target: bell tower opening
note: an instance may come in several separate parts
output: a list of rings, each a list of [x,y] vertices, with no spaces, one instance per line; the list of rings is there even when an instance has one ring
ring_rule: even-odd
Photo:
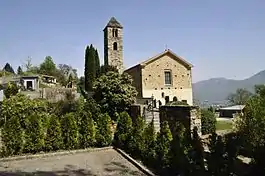
[[[103,31],[104,31],[104,63],[105,65],[109,65],[117,68],[120,74],[121,73],[123,72],[123,36],[122,31],[123,33],[123,28],[121,24],[120,24],[113,16],[107,24]]]

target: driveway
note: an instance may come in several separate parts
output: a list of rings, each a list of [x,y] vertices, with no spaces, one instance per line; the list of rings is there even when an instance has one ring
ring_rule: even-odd
[[[3,176],[33,175],[50,176],[60,175],[83,176],[132,176],[142,176],[146,175],[140,171],[132,164],[120,155],[119,153],[112,149],[101,151],[82,153],[74,154],[62,156],[54,156],[45,158],[21,160],[17,161],[0,162],[0,175]]]

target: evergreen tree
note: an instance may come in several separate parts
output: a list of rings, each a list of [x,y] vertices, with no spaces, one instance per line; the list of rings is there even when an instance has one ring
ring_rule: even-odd
[[[208,161],[208,168],[209,174],[217,176],[220,175],[220,176],[225,174],[227,171],[226,167],[227,167],[225,159],[225,148],[224,143],[221,136],[217,136],[217,134],[215,133],[213,133],[210,138],[210,146],[209,144],[210,155],[207,161]]]
[[[203,153],[204,155],[204,148],[201,140],[198,134],[196,126],[193,130],[192,146],[191,167],[191,171],[192,175],[201,175],[205,174],[204,158]]]
[[[14,95],[18,94],[19,89],[17,85],[14,83],[9,82],[6,89],[4,90],[4,94],[6,98],[10,98],[12,96],[16,96]]]
[[[96,78],[100,77],[100,60],[98,51],[96,48],[95,53],[95,64],[96,74]]]
[[[91,43],[90,48],[88,45],[85,52],[85,75],[84,73],[85,79],[85,90],[87,91],[91,91],[96,77],[96,60],[95,62],[96,53],[95,49]]]
[[[17,70],[17,74],[20,75],[24,72],[23,71],[20,65]]]
[[[73,113],[68,113],[62,117],[62,123],[61,121],[62,128],[62,132],[63,142],[65,146],[63,147],[66,149],[75,149],[77,147],[78,141],[78,128],[77,124],[75,120],[75,114]]]
[[[141,153],[143,160],[144,163],[148,166],[153,167],[155,164],[156,163],[155,158],[156,152],[155,154],[156,140],[156,134],[154,126],[154,120],[152,120],[144,130],[143,135],[143,143],[144,147],[142,153]]]
[[[162,169],[166,169],[169,168],[169,151],[171,142],[173,138],[167,121],[163,121],[160,128],[160,131],[157,136],[157,142],[156,149],[157,161],[158,167]]]
[[[122,112],[119,117],[116,131],[114,135],[114,145],[117,147],[125,150],[128,151],[129,143],[131,139],[132,129],[132,120],[128,113],[126,112]]]
[[[178,122],[177,122],[175,126],[173,136],[174,134],[173,139],[170,146],[170,150],[169,154],[170,158],[170,170],[172,175],[177,175],[179,174],[184,175],[188,175],[189,171],[189,159],[187,154],[185,140],[184,141],[185,135],[185,130],[186,130],[183,124]]]
[[[46,138],[45,140],[46,150],[51,151],[55,151],[61,149],[63,144],[62,137],[61,125],[59,119],[54,115],[52,116],[51,116],[48,124]]]
[[[33,153],[41,152],[44,146],[44,130],[42,125],[41,118],[38,114],[33,114],[28,116],[26,125],[25,134],[25,146],[24,151],[26,152]]]
[[[102,147],[109,146],[111,144],[112,138],[111,123],[111,119],[109,115],[107,114],[101,114],[100,119],[97,123],[96,130],[96,144],[98,147]]]
[[[79,136],[79,143],[81,148],[87,148],[91,146],[95,143],[95,136],[96,130],[94,125],[94,121],[93,121],[91,113],[89,112],[82,111],[81,113],[80,111],[80,119]]]
[[[9,72],[15,74],[14,70],[10,64],[8,63],[7,62],[3,69],[3,71]]]
[[[239,145],[237,135],[233,133],[229,134],[228,135],[226,141],[226,147],[225,147],[227,155],[227,166],[228,166],[227,170],[228,174],[232,175],[235,171],[235,162],[237,158],[238,151],[238,147]],[[262,156],[264,156],[263,154]]]
[[[16,155],[21,153],[23,148],[23,143],[24,139],[23,130],[20,124],[19,120],[19,116],[15,115],[14,114],[11,118],[6,121],[2,130],[2,140],[4,148],[4,154],[8,156],[12,155]]]
[[[138,116],[135,123],[132,128],[132,139],[130,140],[129,149],[132,156],[139,158],[141,157],[141,153],[142,153],[144,149],[143,136],[145,126],[145,122],[143,118],[140,116]]]

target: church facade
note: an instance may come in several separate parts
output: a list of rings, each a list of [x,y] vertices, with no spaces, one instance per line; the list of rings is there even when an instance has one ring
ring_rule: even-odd
[[[123,37],[122,32],[123,28],[119,22],[115,18],[111,18],[104,30],[104,61],[106,65],[111,65],[117,68],[120,73],[125,72],[131,75],[133,79],[133,84],[138,92],[138,98],[149,98],[153,97],[156,101],[160,101],[163,106],[168,102],[176,98],[178,101],[182,101],[188,103],[189,105],[193,105],[192,82],[192,64],[191,64],[181,57],[177,55],[172,51],[168,49],[157,55],[150,58],[143,62],[125,70],[123,68]]]

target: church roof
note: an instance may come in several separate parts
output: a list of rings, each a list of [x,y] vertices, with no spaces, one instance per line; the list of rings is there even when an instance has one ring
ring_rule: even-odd
[[[191,68],[193,67],[193,65],[185,60],[185,59],[177,55],[172,51],[168,49],[165,50],[165,51],[145,61],[139,64],[142,65],[146,65],[160,58],[165,55],[169,54],[169,55],[173,56],[173,58],[181,62],[185,65]]]
[[[168,49],[165,50],[165,51],[153,57],[149,58],[149,59],[138,64],[134,66],[127,69],[126,68],[126,72],[127,70],[131,70],[133,68],[137,66],[143,66],[147,65],[152,62],[160,58],[165,55],[171,55],[172,57],[173,58],[178,61],[179,61],[184,65],[190,68],[194,67],[193,66],[192,64],[188,62],[183,58],[177,55],[172,51]]]
[[[122,28],[123,28],[121,24],[117,21],[115,17],[112,17],[107,24],[105,28],[109,27]]]

